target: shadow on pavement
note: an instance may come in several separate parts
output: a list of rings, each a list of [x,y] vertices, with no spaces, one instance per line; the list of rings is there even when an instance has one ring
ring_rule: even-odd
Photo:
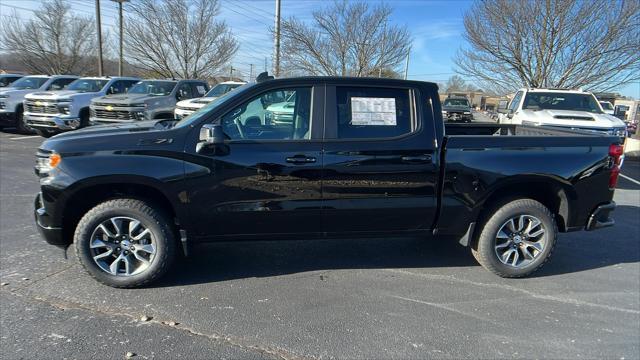
[[[219,243],[201,245],[195,248],[189,258],[182,260],[164,280],[155,285],[159,287],[204,283],[254,277],[266,277],[321,270],[346,269],[411,268],[462,267],[478,266],[469,249],[461,246],[451,239],[389,238],[385,239],[361,239]],[[640,261],[640,245],[637,220],[640,208],[620,205],[615,211],[615,218],[626,219],[615,227],[596,231],[561,234],[552,259],[535,277],[542,277],[577,272],[609,266],[621,263],[634,263]]]

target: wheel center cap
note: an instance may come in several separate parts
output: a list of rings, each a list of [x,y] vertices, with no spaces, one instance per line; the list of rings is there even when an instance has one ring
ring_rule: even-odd
[[[125,248],[129,248],[130,244],[131,244],[130,241],[126,240],[122,240],[120,244],[121,246],[121,247]]]
[[[522,240],[521,236],[519,235],[515,235],[513,239],[514,243],[516,244],[520,244]]]

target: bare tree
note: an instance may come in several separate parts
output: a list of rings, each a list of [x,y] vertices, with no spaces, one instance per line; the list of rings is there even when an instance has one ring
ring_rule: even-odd
[[[630,82],[640,79],[640,2],[636,0],[593,0],[589,1],[567,0],[487,0],[476,2],[464,16],[465,36],[470,46],[459,51],[455,60],[461,74],[476,78],[489,90],[505,93],[522,86],[572,88],[584,87],[594,90],[609,90]]]
[[[2,41],[2,49],[12,54],[19,59],[30,73],[59,74],[83,74],[91,70],[93,64],[87,54],[95,53],[95,29],[92,19],[78,16],[70,12],[70,7],[62,0],[50,0],[42,3],[41,8],[34,12],[35,18],[22,23],[15,13],[2,21],[0,37]]]
[[[344,0],[335,2],[332,6],[313,12],[313,20],[310,25],[292,17],[283,20],[281,28],[282,44],[282,60],[284,72],[290,74],[348,76],[396,76],[398,68],[404,61],[411,42],[409,34],[405,26],[393,25],[389,20],[393,10],[385,4],[373,6],[366,2],[349,2]]]
[[[216,20],[219,10],[219,0],[138,0],[130,4],[126,25],[126,55],[141,68],[157,76],[169,77],[195,78],[212,76],[224,65],[228,62],[238,49],[238,45],[225,22]]]
[[[463,91],[467,90],[469,85],[466,82],[461,76],[457,75],[452,75],[448,80],[446,84],[445,83],[443,88],[445,92]]]

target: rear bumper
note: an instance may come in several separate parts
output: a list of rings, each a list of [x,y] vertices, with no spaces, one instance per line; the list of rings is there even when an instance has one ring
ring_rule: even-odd
[[[41,198],[42,194],[40,192],[36,197],[34,205],[35,210],[34,211],[35,220],[38,231],[47,243],[57,246],[66,247],[69,243],[64,239],[63,235],[62,228],[56,227],[50,225],[51,219],[44,206]]]
[[[589,231],[612,226],[616,223],[610,216],[612,211],[614,211],[616,206],[615,202],[611,201],[611,202],[600,205],[594,209],[589,218],[585,230]]]

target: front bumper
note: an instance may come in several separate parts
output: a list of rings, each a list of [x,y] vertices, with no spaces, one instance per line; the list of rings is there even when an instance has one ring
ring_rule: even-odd
[[[51,226],[51,217],[47,213],[42,200],[42,193],[39,193],[36,197],[34,204],[34,216],[38,231],[47,243],[57,246],[65,247],[70,243],[64,240],[62,228]]]
[[[585,230],[589,231],[612,226],[616,223],[610,216],[612,211],[614,211],[616,206],[615,202],[611,201],[611,202],[600,205],[594,209],[589,217]]]
[[[48,129],[71,130],[77,129],[80,125],[80,117],[54,116],[39,115],[31,113],[25,112],[24,114],[25,120],[28,126],[32,128],[39,129]]]
[[[473,118],[472,114],[465,114],[461,112],[443,112],[443,116],[446,120],[455,121],[459,120],[468,121],[472,120]]]

